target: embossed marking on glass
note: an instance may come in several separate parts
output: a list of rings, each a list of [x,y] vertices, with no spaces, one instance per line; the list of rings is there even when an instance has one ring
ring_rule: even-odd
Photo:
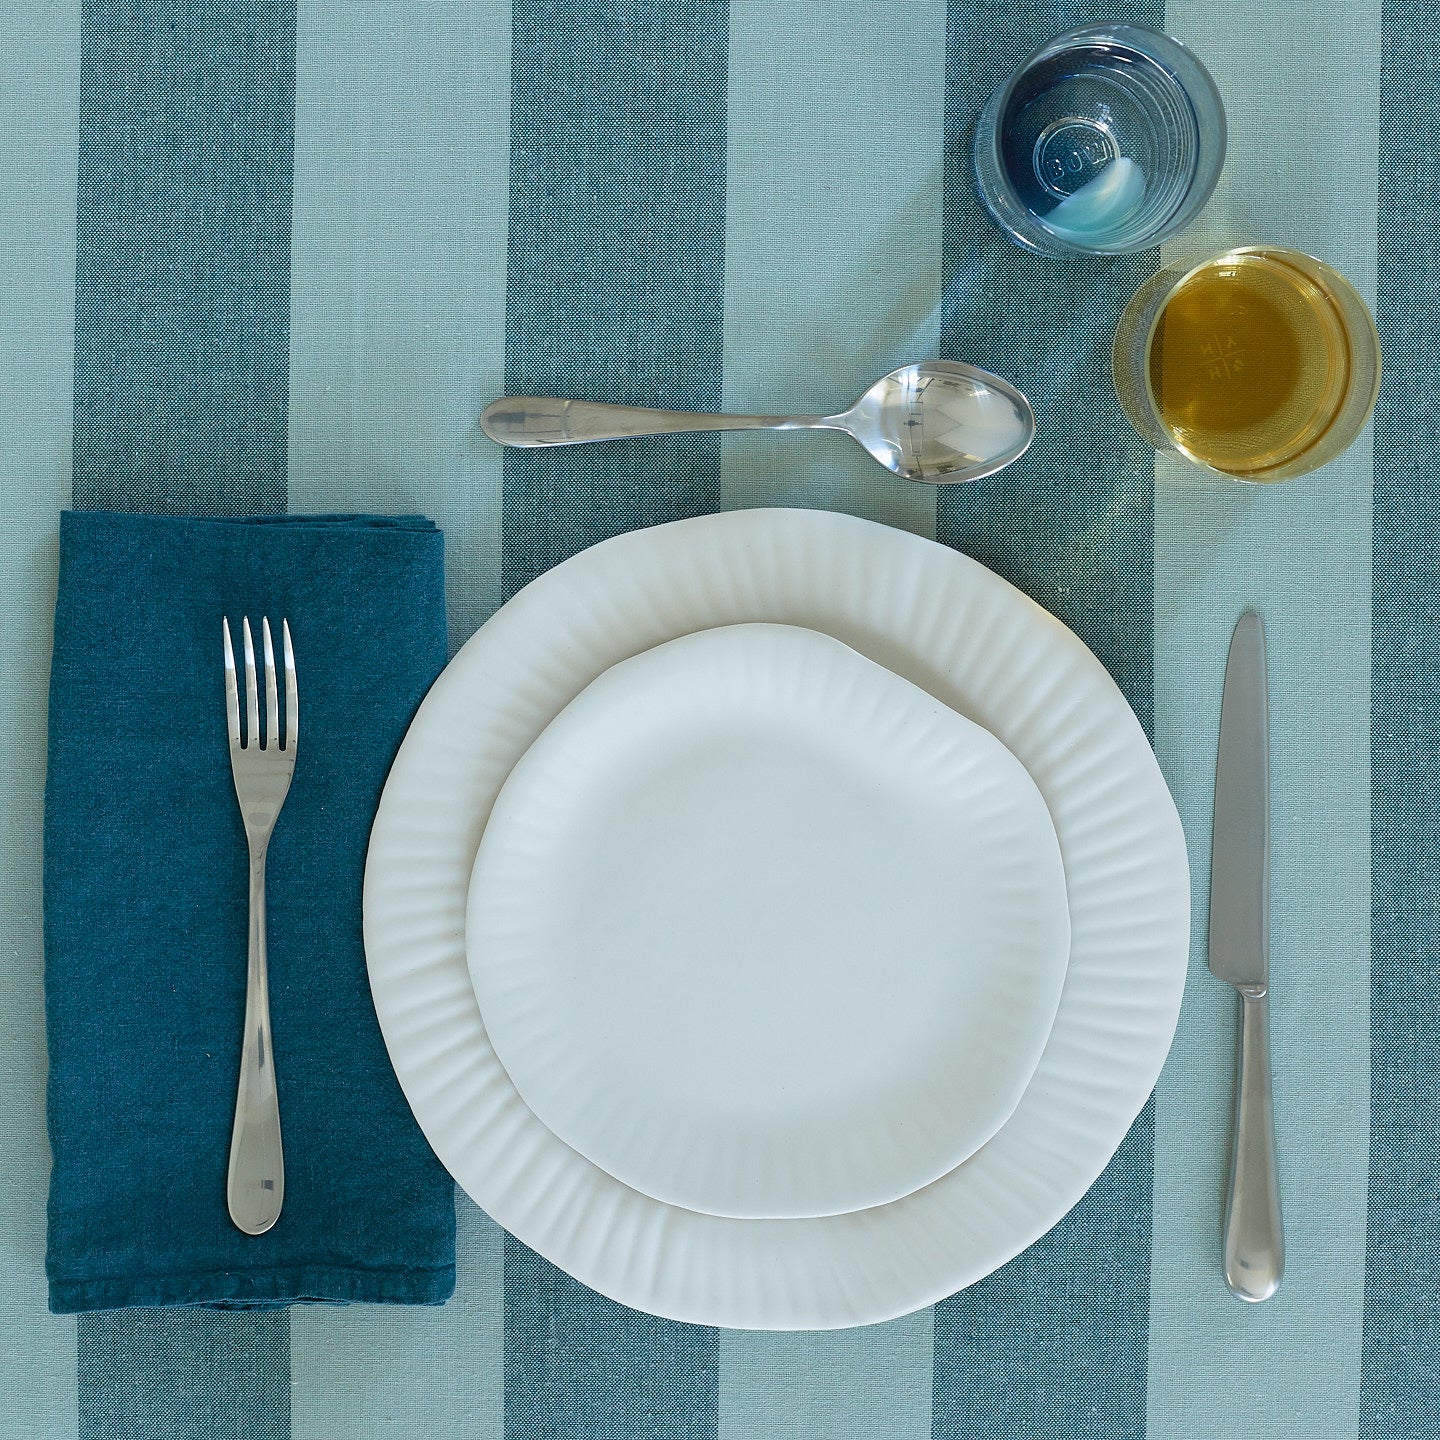
[[[837,430],[848,434],[883,466],[906,479],[931,483],[965,482],[993,474],[1023,454],[1035,436],[1035,420],[1025,395],[998,377],[969,364],[934,360],[903,366],[878,380],[847,410],[827,416],[735,415],[689,413],[599,404],[554,398],[508,397],[494,401],[481,416],[482,429],[495,442],[514,447],[550,446],[671,433],[743,430]]]
[[[283,1205],[284,1168],[268,1000],[265,893],[265,870],[268,845],[293,776],[298,730],[298,689],[288,622],[282,621],[285,703],[283,745],[275,659],[268,617],[261,622],[267,720],[261,732],[255,653],[248,617],[241,624],[245,670],[246,722],[243,740],[235,658],[228,619],[222,620],[229,745],[232,774],[249,848],[249,912],[247,984],[242,1055],[227,1178],[227,1202],[231,1219],[240,1230],[257,1236],[274,1226]]]

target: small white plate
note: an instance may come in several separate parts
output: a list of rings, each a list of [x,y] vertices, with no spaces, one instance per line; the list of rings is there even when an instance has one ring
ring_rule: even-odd
[[[1059,1221],[1097,1178],[1149,1096],[1174,1035],[1189,952],[1189,879],[1181,824],[1140,724],[1098,659],[1062,624],[985,567],[941,545],[880,525],[826,512],[767,509],[713,515],[623,535],[576,555],[525,587],[470,639],[432,687],[396,756],[373,826],[363,893],[367,961],[378,1018],[401,1086],[436,1154],[476,1202],[520,1240],[581,1282],[631,1307],[694,1323],[765,1329],[825,1328],[878,1322],[922,1307],[995,1271]],[[1016,1110],[984,1147],[935,1182],[891,1203],[833,1216],[771,1221],[712,1216],[664,1203],[623,1184],[564,1143],[526,1106],[490,1044],[467,968],[464,919],[472,867],[495,799],[512,769],[554,718],[595,678],[625,659],[697,630],[752,621],[792,624],[832,635],[989,730],[1022,762],[1045,798],[1064,859],[1072,944],[1059,1009],[1041,1060]]]
[[[470,886],[467,941],[470,971],[491,1043],[523,1099],[555,1135],[625,1184],[665,1202],[716,1215],[759,1218],[824,1216],[886,1203],[928,1184],[977,1151],[1013,1111],[1038,1062],[1058,1005],[1070,940],[1061,852],[1043,798],[1020,763],[990,733],[835,639],[795,627],[755,624],[699,631],[622,662],[591,683],[540,735],[505,781],[484,833]]]

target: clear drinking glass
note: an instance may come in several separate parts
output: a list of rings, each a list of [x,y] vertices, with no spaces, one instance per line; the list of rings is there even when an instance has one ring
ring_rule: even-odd
[[[1124,415],[1157,449],[1177,451],[1199,465],[1237,479],[1265,482],[1283,480],[1315,469],[1339,455],[1358,437],[1373,409],[1379,388],[1380,360],[1377,327],[1363,299],[1345,277],[1314,257],[1278,247],[1251,246],[1229,250],[1197,264],[1176,266],[1155,275],[1137,292],[1119,319],[1112,354],[1114,383]]]
[[[1063,35],[1041,48],[988,102],[977,124],[974,153],[978,192],[995,220],[1019,245],[1049,253],[1124,253],[1153,247],[1189,223],[1212,193],[1225,155],[1226,127],[1223,105],[1210,73],[1182,43],[1142,26],[1096,25]]]

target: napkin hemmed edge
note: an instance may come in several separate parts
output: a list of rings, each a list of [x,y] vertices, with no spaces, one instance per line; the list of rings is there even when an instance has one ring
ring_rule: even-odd
[[[50,1281],[49,1311],[62,1314],[144,1307],[195,1308],[277,1308],[300,1304],[345,1304],[441,1305],[452,1296],[456,1285],[454,1264],[421,1271],[411,1268],[390,1270],[312,1265],[283,1267],[256,1274],[233,1272],[85,1281]]]

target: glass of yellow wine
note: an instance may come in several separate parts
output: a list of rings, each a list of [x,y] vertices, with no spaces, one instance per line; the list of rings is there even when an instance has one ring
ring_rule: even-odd
[[[1112,356],[1115,386],[1124,415],[1157,449],[1178,451],[1197,464],[1239,480],[1276,482],[1313,470],[1344,452],[1365,426],[1378,395],[1380,363],[1378,333],[1365,301],[1341,274],[1310,256],[1277,247],[1253,246],[1234,249],[1194,265],[1172,267],[1152,277],[1133,298],[1119,320]]]

